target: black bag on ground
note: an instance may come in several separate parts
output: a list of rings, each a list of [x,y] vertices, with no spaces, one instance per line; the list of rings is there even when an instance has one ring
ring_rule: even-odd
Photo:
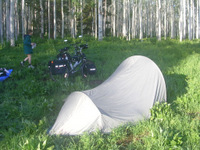
[[[58,74],[64,74],[66,72],[67,66],[67,60],[56,60],[52,61],[49,61],[48,66],[50,70],[53,75]]]
[[[86,61],[83,66],[83,73],[87,75],[89,74],[90,75],[94,75],[96,72],[96,67],[94,63],[90,61]]]

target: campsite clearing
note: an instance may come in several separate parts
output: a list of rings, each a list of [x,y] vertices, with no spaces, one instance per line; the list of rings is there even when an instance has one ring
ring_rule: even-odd
[[[9,44],[5,45],[0,49],[1,57],[0,66],[9,69],[14,69],[10,77],[0,84],[0,149],[4,150],[16,149],[14,150],[29,149],[86,149],[156,149],[192,149],[196,150],[200,149],[200,81],[200,47],[199,40],[178,42],[178,40],[170,40],[170,39],[154,42],[150,39],[146,39],[141,42],[137,40],[126,41],[115,38],[106,38],[100,42],[93,40],[89,40],[88,44],[90,47],[85,52],[89,59],[95,62],[97,69],[97,75],[84,79],[79,75],[69,79],[55,82],[50,79],[47,65],[48,61],[54,59],[59,49],[65,46],[62,39],[55,40],[39,39],[33,37],[31,40],[39,44],[35,49],[32,62],[36,69],[32,70],[20,66],[20,61],[23,57],[22,44],[14,48],[9,47]],[[119,64],[128,57],[134,55],[142,55],[148,57],[157,64],[164,76],[167,88],[167,102],[160,105],[155,105],[151,112],[151,118],[135,125],[131,124],[127,126],[114,129],[110,134],[104,134],[99,131],[89,134],[86,133],[78,136],[49,136],[47,132],[53,124],[64,102],[63,100],[71,93],[75,91],[81,91],[91,89],[97,86],[94,81],[105,81],[116,69]]]

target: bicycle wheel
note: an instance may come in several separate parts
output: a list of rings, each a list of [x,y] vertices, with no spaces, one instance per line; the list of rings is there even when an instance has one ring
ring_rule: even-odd
[[[86,78],[89,76],[87,75],[92,75],[96,73],[96,67],[93,62],[92,62],[88,60],[82,65],[82,67],[81,72],[83,77]]]
[[[69,76],[69,70],[66,66],[65,71],[66,72],[60,73],[54,73],[54,71],[51,67],[49,70],[50,72],[50,76],[53,81],[61,81],[68,78]]]

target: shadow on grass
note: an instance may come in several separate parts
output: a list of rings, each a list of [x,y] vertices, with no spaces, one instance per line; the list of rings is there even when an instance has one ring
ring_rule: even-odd
[[[187,92],[186,87],[188,86],[186,80],[186,76],[182,74],[169,74],[171,75],[166,75],[164,76],[166,84],[167,90],[167,101],[168,103],[172,103],[173,101],[177,99],[177,97],[178,97],[186,93]]]

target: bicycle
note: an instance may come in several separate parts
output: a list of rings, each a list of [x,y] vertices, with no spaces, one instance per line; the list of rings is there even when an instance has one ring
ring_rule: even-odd
[[[88,75],[92,75],[96,73],[96,67],[94,63],[86,58],[86,56],[82,51],[83,49],[87,49],[89,45],[85,44],[80,45],[76,44],[72,44],[71,46],[75,46],[74,47],[75,54],[73,55],[69,53],[69,47],[65,47],[64,49],[60,49],[56,59],[52,61],[49,61],[48,66],[50,73],[51,78],[55,81],[60,78],[67,78],[73,75],[78,72],[82,72],[81,73],[84,78],[88,77]],[[64,40],[64,42],[67,42],[67,40]]]

